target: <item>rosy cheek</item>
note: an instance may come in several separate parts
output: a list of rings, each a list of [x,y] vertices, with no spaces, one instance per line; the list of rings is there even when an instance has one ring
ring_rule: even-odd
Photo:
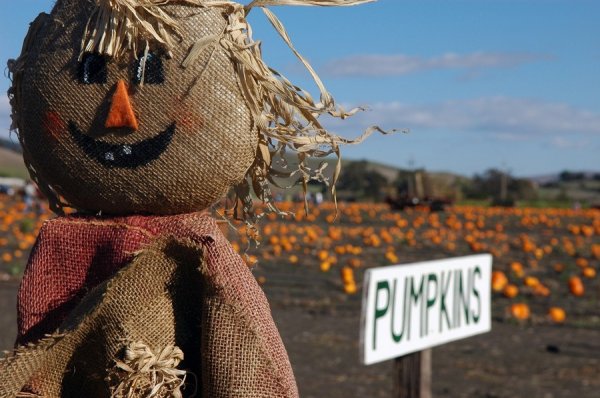
[[[171,112],[171,118],[176,122],[177,126],[183,128],[187,132],[193,134],[202,128],[204,124],[204,119],[200,113],[192,107],[188,106],[185,102],[177,101],[174,108],[175,110]]]
[[[66,130],[66,123],[62,119],[58,113],[53,111],[48,111],[44,113],[43,122],[43,128],[46,134],[55,139],[59,139],[59,138]]]

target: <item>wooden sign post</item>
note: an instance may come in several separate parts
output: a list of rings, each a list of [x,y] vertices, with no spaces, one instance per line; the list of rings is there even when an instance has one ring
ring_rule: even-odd
[[[361,323],[361,358],[363,363],[368,365],[390,359],[396,359],[397,377],[394,397],[411,398],[431,398],[431,347],[486,332],[491,331],[491,277],[492,255],[483,254],[456,258],[369,269],[365,272]]]
[[[432,349],[425,349],[425,350],[402,356],[395,359],[394,366],[396,377],[394,381],[394,398],[431,398],[432,368]]]

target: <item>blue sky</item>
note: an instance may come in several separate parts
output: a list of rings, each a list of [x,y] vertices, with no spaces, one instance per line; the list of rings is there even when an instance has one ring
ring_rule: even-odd
[[[342,155],[348,158],[365,158],[404,167],[410,163],[432,170],[445,170],[469,175],[493,167],[505,168],[520,176],[538,175],[564,170],[600,170],[600,2],[580,0],[381,0],[375,3],[346,8],[276,7],[271,8],[283,22],[297,48],[311,62],[339,103],[345,106],[365,105],[371,109],[345,122],[331,121],[327,125],[344,136],[355,137],[368,125],[376,124],[386,128],[409,128],[411,133],[389,136],[374,136],[359,146],[345,148]],[[6,59],[17,56],[28,24],[39,12],[50,10],[53,0],[1,0],[0,5],[0,59],[3,65]],[[316,92],[308,77],[275,33],[259,10],[254,10],[250,16],[255,40],[263,41],[264,56],[269,63],[293,81]],[[0,134],[8,135],[9,113],[7,101],[3,96],[0,100]],[[2,77],[0,91],[6,92],[9,82]]]

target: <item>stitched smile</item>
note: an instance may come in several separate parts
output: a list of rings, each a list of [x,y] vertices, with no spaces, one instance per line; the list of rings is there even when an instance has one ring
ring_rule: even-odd
[[[127,168],[131,169],[146,165],[155,160],[166,150],[170,143],[176,129],[176,125],[174,122],[162,132],[156,136],[134,144],[112,144],[97,140],[81,132],[74,122],[70,121],[68,125],[69,132],[78,146],[89,156],[108,168]]]

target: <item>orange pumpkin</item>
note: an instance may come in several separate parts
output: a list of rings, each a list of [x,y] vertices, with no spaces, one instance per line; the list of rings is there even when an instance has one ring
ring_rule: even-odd
[[[508,298],[513,298],[517,296],[519,292],[519,290],[517,286],[513,284],[510,284],[506,285],[503,291],[504,296],[505,296]]]
[[[594,278],[596,275],[596,271],[594,268],[590,267],[585,267],[582,271],[583,276],[590,279]]]
[[[505,272],[499,271],[494,271],[492,274],[492,288],[494,292],[500,292],[505,288],[508,283],[508,279],[504,273]]]
[[[359,268],[362,264],[361,260],[357,258],[353,257],[348,260],[348,265],[353,268]]]
[[[542,284],[540,283],[534,287],[534,294],[539,296],[548,297],[550,294],[550,289]]]
[[[344,284],[346,285],[354,283],[354,278],[353,269],[349,267],[346,266],[341,269],[341,277]]]
[[[568,282],[569,290],[574,296],[583,296],[583,295],[585,291],[583,283],[581,279],[577,276],[573,276],[571,277],[570,277]]]
[[[327,250],[321,250],[318,252],[318,256],[319,260],[324,261],[329,257],[329,254]]]
[[[592,256],[597,259],[600,259],[600,244],[593,244],[591,247]]]
[[[511,265],[511,269],[512,271],[517,277],[522,278],[524,275],[523,267],[522,263],[518,262],[512,262]]]
[[[257,264],[258,260],[256,256],[252,255],[245,255],[243,257],[248,267],[253,267]]]
[[[346,294],[355,294],[357,291],[357,287],[355,283],[344,284],[344,290]]]
[[[565,268],[564,264],[560,263],[556,263],[554,266],[554,270],[558,273],[559,273],[563,272]]]
[[[386,259],[391,263],[396,263],[400,260],[399,259],[395,253],[391,251],[387,251],[385,255]]]
[[[525,276],[524,282],[526,286],[533,288],[537,287],[540,283],[539,279],[535,277],[531,276],[527,276],[526,278]]]
[[[584,268],[588,266],[589,264],[588,260],[586,258],[580,257],[576,259],[576,265],[581,268]]]
[[[511,305],[510,310],[511,315],[515,318],[519,320],[525,320],[529,318],[530,316],[530,310],[528,305],[524,303],[516,303]]]
[[[258,276],[260,277],[257,277],[257,281],[259,284],[260,285],[264,285],[266,282],[266,277],[262,276]]]
[[[551,320],[556,323],[561,323],[565,322],[566,316],[565,310],[559,307],[551,307],[548,312],[548,315]]]

